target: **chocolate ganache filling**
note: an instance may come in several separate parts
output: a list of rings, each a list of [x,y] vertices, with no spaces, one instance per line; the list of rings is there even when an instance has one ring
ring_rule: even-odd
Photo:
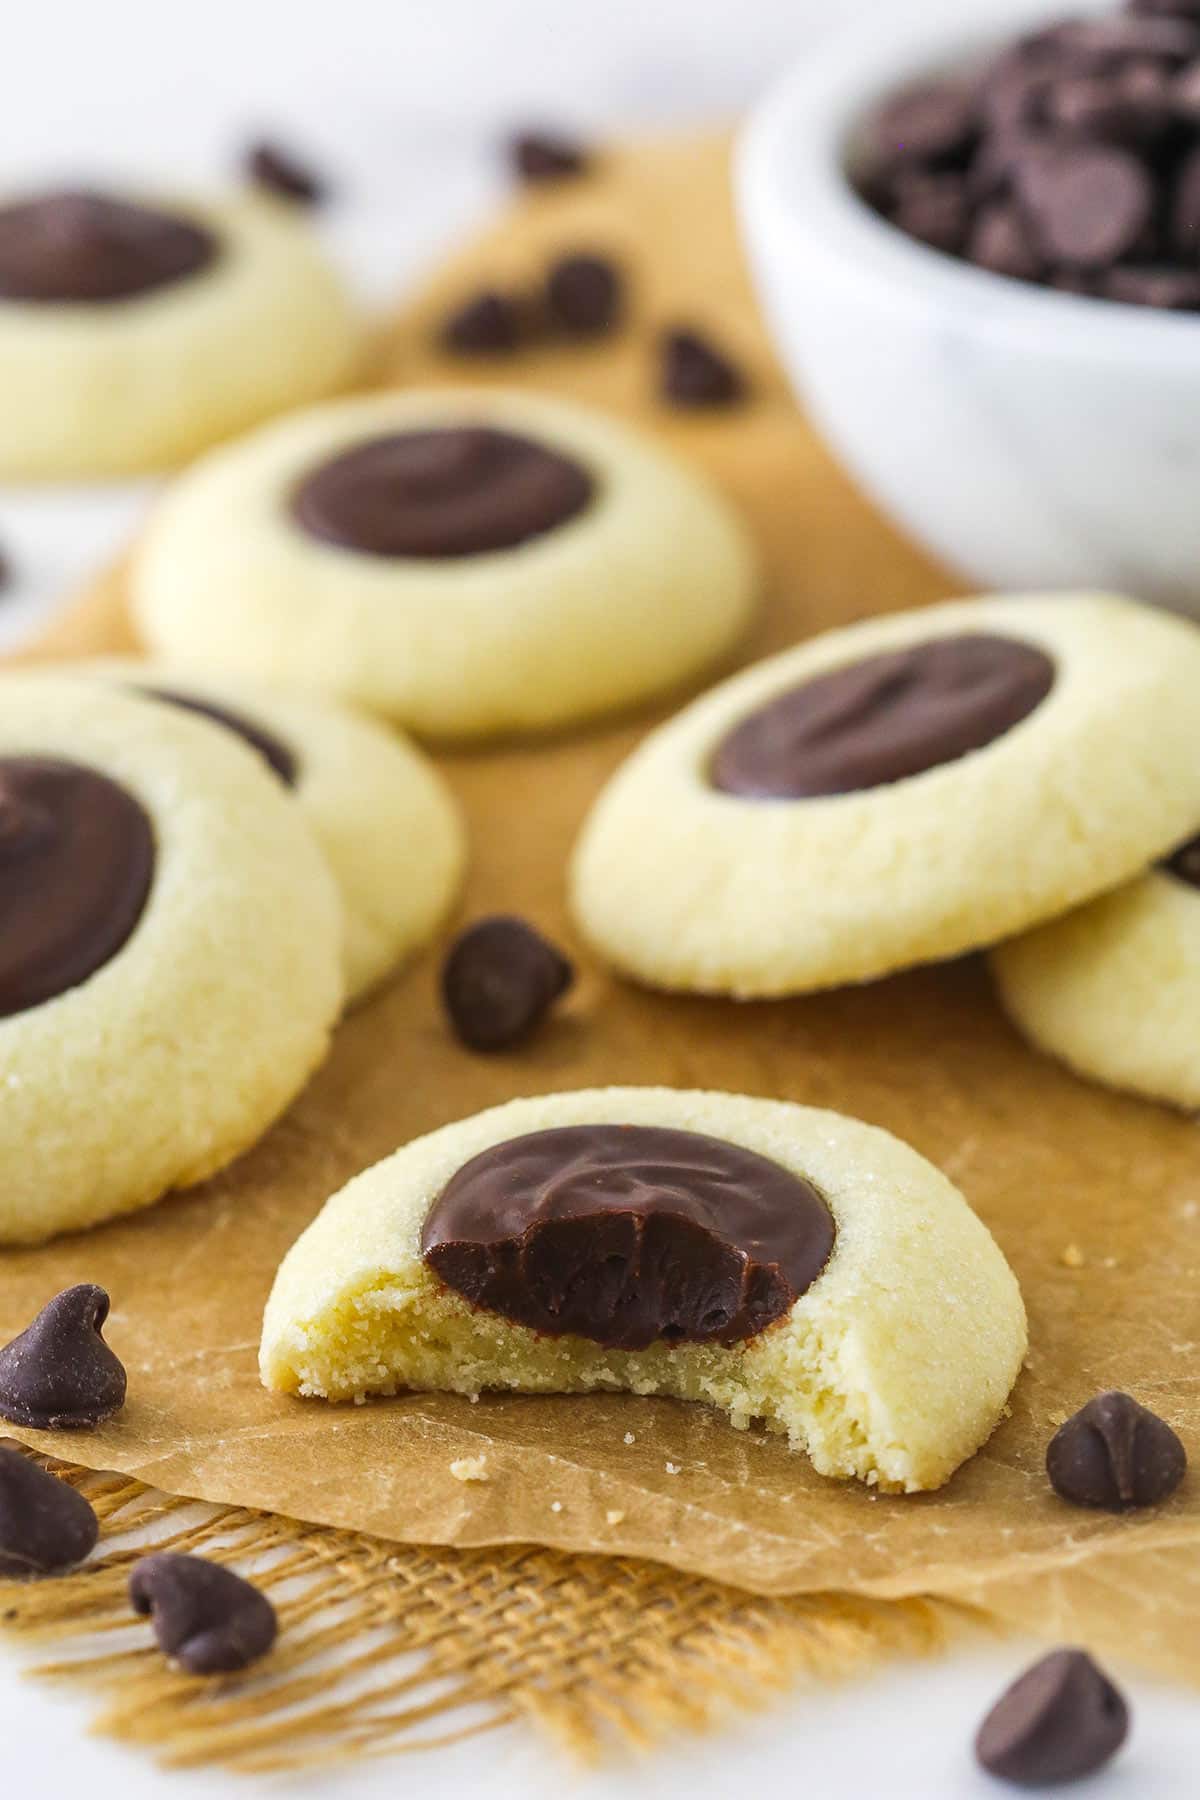
[[[711,783],[720,791],[756,799],[788,799],[846,794],[889,784],[956,760],[995,741],[1029,716],[1048,695],[1055,679],[1055,665],[1044,652],[1028,644],[992,635],[967,634],[936,639],[846,665],[787,690],[743,719],[718,745],[711,764]]]
[[[483,426],[459,426],[399,433],[369,440],[320,465],[302,481],[292,497],[292,515],[309,534],[323,541],[375,556],[438,559],[465,557],[513,548],[564,525],[588,505],[595,489],[592,477],[582,466],[552,448],[521,436]]]
[[[191,220],[91,191],[61,191],[34,196],[0,207],[0,299],[38,303],[103,303],[128,299],[188,278],[209,266],[218,251],[214,235]]]
[[[612,1349],[641,1350],[659,1341],[732,1344],[753,1337],[785,1314],[821,1273],[833,1248],[835,1229],[829,1207],[814,1188],[785,1168],[733,1143],[675,1128],[591,1123],[544,1130],[499,1144],[464,1164],[434,1203],[421,1234],[422,1256],[433,1273],[469,1301],[544,1334],[577,1334]]]
[[[140,691],[162,702],[203,717],[223,727],[240,738],[256,751],[286,786],[295,787],[299,773],[299,761],[294,751],[260,724],[231,709],[177,690],[153,687],[146,687]]]
[[[67,761],[11,756],[0,758],[0,1017],[28,1010],[82,983],[120,950],[141,918],[153,877],[156,850],[151,823],[141,805],[123,788],[95,770]]]

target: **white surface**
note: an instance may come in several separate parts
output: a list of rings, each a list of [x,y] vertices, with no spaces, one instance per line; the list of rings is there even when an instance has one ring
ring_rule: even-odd
[[[367,286],[388,293],[486,205],[499,185],[489,146],[497,130],[530,116],[590,127],[732,115],[794,51],[814,22],[853,11],[851,0],[656,0],[655,5],[548,0],[340,0],[335,8],[292,0],[211,0],[185,6],[138,0],[15,8],[5,27],[5,106],[0,111],[0,156],[9,170],[83,174],[107,167],[203,177],[224,166],[250,127],[268,125],[338,174],[344,198],[330,221],[333,239]],[[621,1763],[599,1776],[576,1776],[527,1732],[494,1733],[452,1751],[367,1765],[334,1779],[255,1784],[216,1776],[159,1773],[148,1759],[85,1737],[87,1703],[17,1678],[17,1658],[0,1650],[0,1726],[5,1792],[85,1792],[94,1800],[277,1794],[333,1799],[462,1792],[483,1800],[682,1800],[759,1791],[816,1800],[973,1800],[1004,1792],[974,1772],[968,1747],[979,1716],[1036,1647],[1010,1643],[974,1655],[894,1671],[838,1690],[803,1693],[754,1722],[644,1764]],[[21,567],[22,583],[0,603],[0,634],[9,642],[126,537],[148,489],[89,494],[0,492],[0,540]],[[1194,1771],[1199,1718],[1194,1696],[1129,1677],[1136,1712],[1134,1741],[1106,1777],[1073,1791],[1097,1800],[1182,1800],[1198,1791]],[[857,0],[858,8],[892,15],[901,0]]]
[[[1200,353],[1198,319],[1070,296],[995,277],[912,242],[873,216],[848,190],[839,167],[846,142],[878,95],[932,68],[952,65],[1048,13],[1044,0],[907,0],[906,4],[824,44],[764,103],[742,145],[739,186],[761,293],[791,373],[815,417],[865,489],[907,529],[980,586],[1039,590],[1051,586],[1114,589],[1200,612]],[[1110,1],[1074,0],[1079,11]]]

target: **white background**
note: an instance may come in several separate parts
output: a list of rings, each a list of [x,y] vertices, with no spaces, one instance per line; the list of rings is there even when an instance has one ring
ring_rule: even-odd
[[[228,170],[246,133],[266,127],[307,150],[337,181],[341,197],[328,222],[334,247],[369,293],[390,294],[493,202],[502,185],[492,145],[511,123],[540,118],[589,130],[731,118],[812,33],[853,12],[902,0],[562,0],[112,0],[10,0],[5,26],[0,162],[7,173],[81,177],[106,171],[208,180]],[[999,1791],[973,1769],[969,1743],[979,1716],[1037,1646],[1010,1642],[795,1698],[714,1740],[686,1742],[648,1764],[622,1763],[597,1775],[576,1775],[530,1733],[511,1729],[450,1751],[364,1766],[337,1777],[271,1784],[272,1793],[328,1796],[465,1791],[482,1799],[631,1800],[773,1792],[816,1800],[965,1800]],[[0,1651],[0,1738],[5,1792],[84,1791],[97,1800],[267,1792],[223,1777],[158,1773],[147,1760],[85,1737],[86,1706],[19,1678],[16,1659]],[[21,577],[0,603],[0,642],[12,642],[126,535],[150,489],[65,494],[0,491],[0,537]],[[1195,1793],[1200,1714],[1192,1697],[1116,1669],[1136,1705],[1133,1743],[1105,1776],[1076,1791],[1103,1799],[1171,1800]]]

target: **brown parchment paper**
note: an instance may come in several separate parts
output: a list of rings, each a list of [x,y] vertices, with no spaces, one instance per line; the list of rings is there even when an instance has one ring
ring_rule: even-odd
[[[81,1278],[102,1282],[115,1299],[108,1335],[130,1370],[128,1407],[90,1435],[13,1434],[71,1461],[130,1473],[168,1492],[250,1506],[413,1543],[471,1545],[525,1541],[650,1558],[766,1593],[846,1589],[881,1597],[938,1593],[969,1598],[1026,1624],[1052,1616],[1195,1675],[1200,1657],[1183,1645],[1186,1589],[1200,1571],[1200,1477],[1149,1518],[1116,1519],[1069,1510],[1048,1492],[1040,1464],[1053,1426],[1101,1386],[1124,1386],[1172,1419],[1194,1455],[1200,1447],[1200,1157],[1190,1120],[1083,1084],[1026,1049],[1000,1015],[979,962],[943,966],[866,988],[786,1003],[744,1005],[651,995],[616,983],[577,946],[582,979],[560,1017],[521,1054],[477,1059],[455,1046],[438,1013],[433,953],[341,1026],[331,1059],[281,1125],[232,1171],[137,1218],[38,1250],[0,1254],[0,1334],[14,1333],[50,1293]],[[338,1184],[412,1135],[517,1094],[634,1081],[722,1087],[845,1109],[903,1135],[961,1184],[1018,1271],[1031,1316],[1032,1349],[1007,1422],[941,1494],[895,1499],[825,1482],[775,1440],[737,1432],[706,1410],[634,1398],[406,1397],[357,1408],[281,1399],[260,1390],[254,1363],[261,1310],[278,1258]],[[791,403],[768,351],[735,245],[724,142],[695,141],[611,152],[596,179],[530,197],[440,275],[390,333],[386,362],[394,381],[463,379],[428,348],[430,319],[479,281],[532,277],[553,248],[614,248],[635,275],[632,329],[613,345],[533,353],[494,376],[559,389],[639,417],[709,469],[743,503],[764,547],[770,594],[745,658],[851,617],[939,598],[954,588],[863,503]],[[653,716],[577,737],[442,759],[471,824],[474,864],[464,912],[515,908],[571,944],[563,903],[563,862],[588,804]],[[679,418],[653,402],[653,331],[674,318],[711,327],[754,372],[755,404],[736,414]],[[46,652],[104,651],[126,640],[119,573],[101,582],[46,640]],[[448,1465],[484,1451],[489,1480],[463,1485]]]

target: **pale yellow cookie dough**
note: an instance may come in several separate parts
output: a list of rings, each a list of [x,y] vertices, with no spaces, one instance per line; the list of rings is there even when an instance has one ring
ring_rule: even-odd
[[[1200,891],[1163,869],[1156,869],[1132,883],[1038,929],[1002,945],[992,953],[991,964],[1002,1001],[1017,1025],[1035,1044],[1083,1074],[1111,1086],[1191,1109],[1200,1108]]]
[[[139,921],[116,954],[76,987],[0,1020],[0,1243],[29,1243],[134,1210],[216,1171],[256,1140],[286,1107],[323,1056],[342,1000],[340,909],[333,881],[300,812],[249,748],[180,712],[48,675],[6,675],[0,682],[0,755],[59,758],[94,768],[141,802],[157,840],[153,881]]]
[[[588,818],[574,854],[571,881],[575,918],[592,945],[618,968],[651,986],[753,997],[784,995],[860,981],[992,943],[1119,884],[1193,830],[1200,808],[1200,629],[1117,597],[1082,595],[983,597],[880,618],[819,637],[747,670],[708,693],[650,736],[615,775]],[[1043,649],[1057,665],[1054,686],[1034,712],[985,748],[915,776],[860,792],[800,800],[751,800],[714,789],[707,774],[714,750],[731,728],[772,697],[816,675],[872,655],[944,635],[997,633]]]
[[[95,303],[0,301],[0,479],[81,479],[126,475],[175,466],[215,443],[282,410],[321,398],[347,381],[362,352],[363,328],[340,280],[298,210],[268,196],[243,195],[217,199],[167,197],[149,202],[208,228],[220,241],[217,258],[193,275],[127,298]]]
[[[740,1428],[759,1418],[809,1455],[819,1472],[910,1492],[937,1487],[988,1438],[1003,1410],[1027,1347],[1025,1315],[1017,1283],[991,1236],[950,1182],[912,1149],[881,1130],[842,1116],[786,1103],[715,1093],[615,1087],[513,1101],[420,1138],[356,1178],[331,1199],[282,1263],[265,1314],[261,1351],[263,1383],[278,1391],[347,1399],[411,1389],[475,1393],[488,1388],[547,1393],[623,1390],[707,1402],[726,1411]],[[429,1209],[456,1170],[478,1153],[510,1138],[556,1126],[601,1122],[662,1125],[705,1133],[749,1148],[809,1181],[824,1197],[837,1224],[835,1247],[825,1269],[785,1317],[745,1344],[656,1344],[643,1352],[612,1351],[580,1337],[550,1338],[471,1305],[431,1276],[419,1254],[420,1233]]]
[[[359,999],[433,936],[459,892],[466,856],[466,837],[456,804],[435,768],[411,744],[380,724],[329,703],[281,693],[229,678],[205,679],[167,664],[101,658],[93,662],[60,665],[61,672],[135,689],[166,690],[234,711],[288,748],[297,761],[291,790],[329,863],[341,893],[345,923],[345,979],[348,1000]]]
[[[331,405],[279,423],[205,459],[170,488],[150,521],[131,572],[132,607],[145,640],[161,654],[197,668],[234,670],[279,685],[317,691],[390,717],[424,735],[466,738],[560,727],[645,698],[694,676],[731,645],[747,620],[756,585],[755,561],[743,528],[719,492],[674,456],[616,420],[555,398],[483,389],[392,393]],[[315,539],[291,518],[287,503],[297,484],[320,464],[365,440],[396,432],[467,423],[482,424],[535,438],[581,462],[596,480],[594,499],[566,523],[512,549],[443,559],[376,556]]]

